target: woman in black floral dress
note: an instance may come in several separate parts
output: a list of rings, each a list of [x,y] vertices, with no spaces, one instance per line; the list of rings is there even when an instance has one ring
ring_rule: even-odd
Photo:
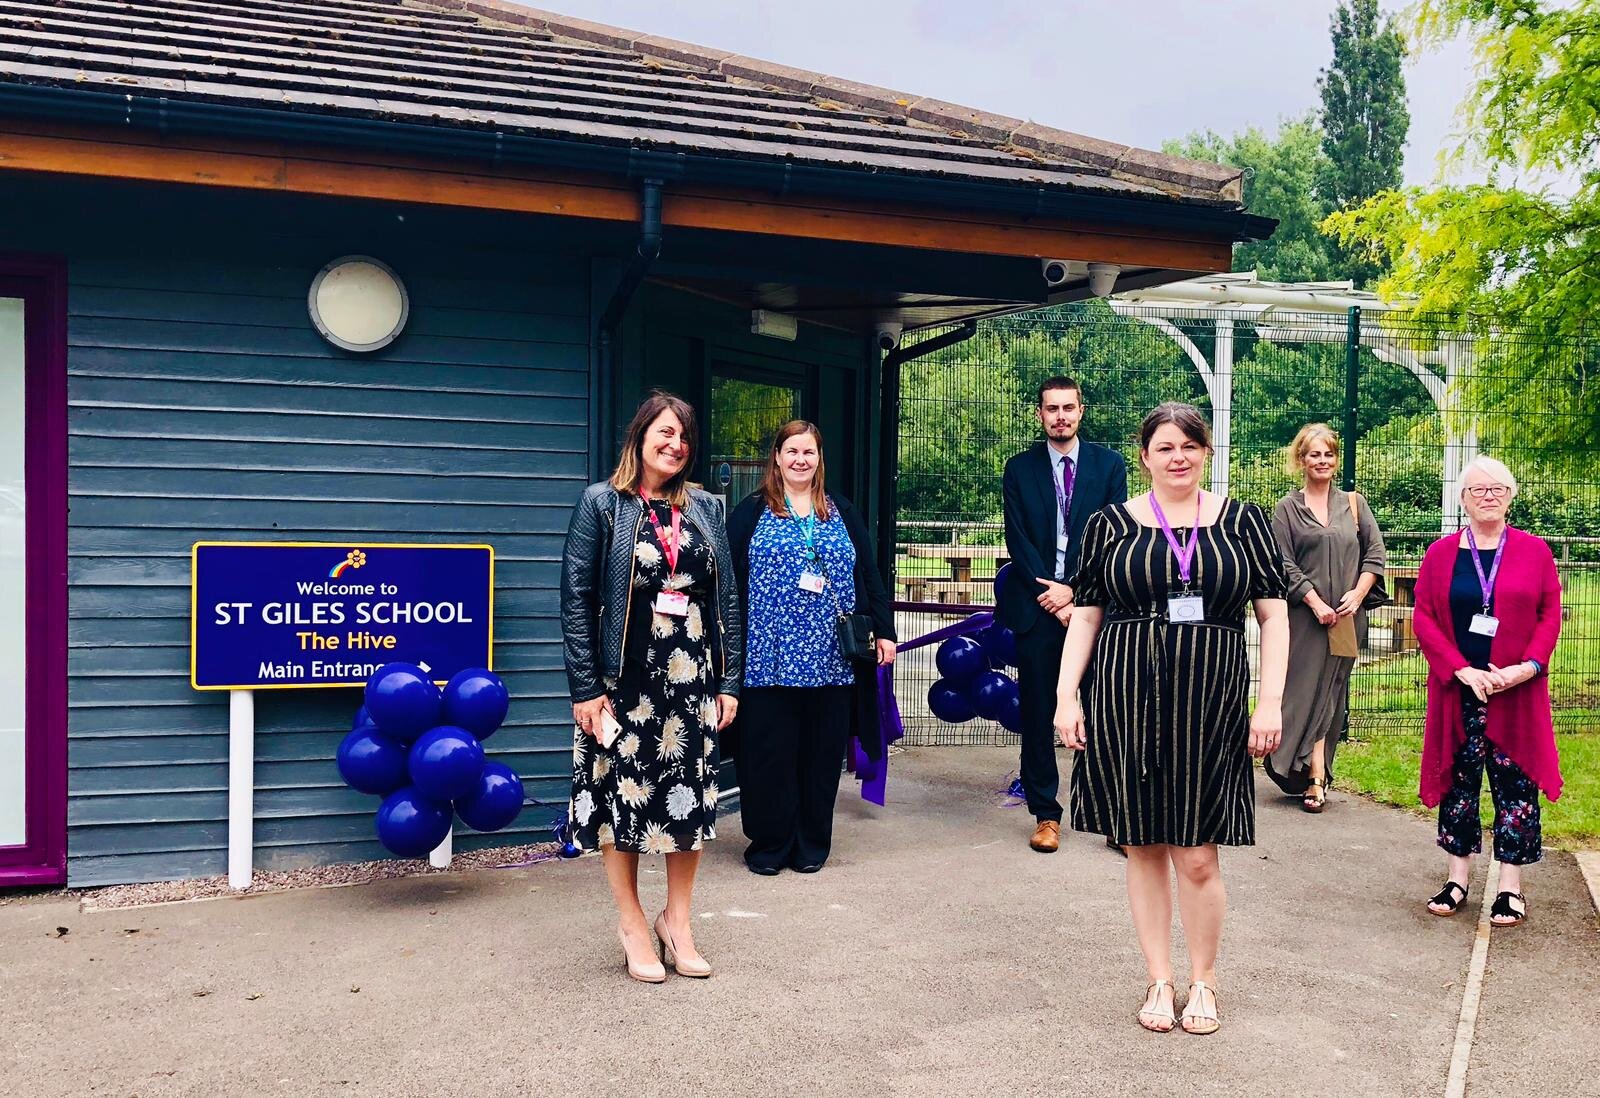
[[[736,712],[742,669],[742,629],[722,510],[713,498],[686,483],[695,448],[694,411],[681,399],[658,391],[643,402],[628,431],[617,470],[609,481],[588,487],[573,514],[564,556],[561,603],[565,657],[574,715],[573,783],[569,809],[573,843],[585,850],[600,849],[619,915],[619,930],[630,976],[649,983],[665,979],[637,891],[639,854],[665,855],[668,902],[653,926],[667,960],[680,975],[707,977],[712,969],[694,946],[690,924],[691,897],[702,846],[716,834],[718,734]]]
[[[717,612],[710,600],[715,577],[711,549],[680,520],[681,547],[673,570],[656,532],[658,527],[672,542],[670,504],[653,501],[635,542],[633,578],[625,635],[622,674],[610,696],[621,730],[608,750],[579,728],[575,734],[571,816],[573,843],[586,850],[612,845],[620,852],[655,854],[700,850],[704,841],[715,838],[717,751],[716,705],[708,624]],[[656,612],[653,606],[662,591],[680,592],[688,596],[687,612],[683,617]]]

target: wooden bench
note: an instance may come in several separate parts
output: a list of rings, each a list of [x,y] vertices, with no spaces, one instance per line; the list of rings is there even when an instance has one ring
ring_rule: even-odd
[[[970,604],[981,602],[986,605],[992,598],[993,584],[987,581],[924,580],[925,601]],[[990,596],[987,600],[974,596]]]

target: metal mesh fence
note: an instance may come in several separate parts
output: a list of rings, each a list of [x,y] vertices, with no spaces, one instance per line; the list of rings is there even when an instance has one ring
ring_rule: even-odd
[[[1354,479],[1385,534],[1392,605],[1366,616],[1362,653],[1351,681],[1351,730],[1364,735],[1420,732],[1426,672],[1410,621],[1417,564],[1429,542],[1462,524],[1453,481],[1466,461],[1481,451],[1504,460],[1520,482],[1510,521],[1548,540],[1556,554],[1564,589],[1564,627],[1551,672],[1557,731],[1588,731],[1600,702],[1600,536],[1600,484],[1582,466],[1586,448],[1571,443],[1597,427],[1583,422],[1578,389],[1600,373],[1597,344],[1508,331],[1460,333],[1382,314],[1289,312],[1279,309],[1164,309],[1098,301],[982,322],[972,339],[905,363],[901,369],[896,577],[900,637],[911,639],[993,604],[992,578],[1004,558],[1000,475],[1006,460],[1041,437],[1033,410],[1040,381],[1056,373],[1079,380],[1086,407],[1080,437],[1117,448],[1128,458],[1131,494],[1145,488],[1134,441],[1139,421],[1164,400],[1192,401],[1208,413],[1217,439],[1210,487],[1268,509],[1300,482],[1285,467],[1285,448],[1302,425],[1321,421],[1336,428],[1354,462]],[[912,743],[1008,743],[1015,739],[990,721],[943,724],[928,713],[924,697],[935,676],[932,651],[911,652],[897,670],[897,693]]]

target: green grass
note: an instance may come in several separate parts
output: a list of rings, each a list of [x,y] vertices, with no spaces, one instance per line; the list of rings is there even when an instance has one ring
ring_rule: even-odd
[[[1543,838],[1548,849],[1600,849],[1600,734],[1558,734],[1556,738],[1565,785],[1560,801],[1543,803]],[[1336,787],[1357,792],[1382,802],[1423,814],[1433,814],[1421,806],[1417,790],[1421,751],[1421,736],[1379,735],[1362,740],[1353,738],[1338,748],[1335,766]],[[1493,808],[1486,782],[1481,801],[1481,816],[1486,826],[1493,818]]]

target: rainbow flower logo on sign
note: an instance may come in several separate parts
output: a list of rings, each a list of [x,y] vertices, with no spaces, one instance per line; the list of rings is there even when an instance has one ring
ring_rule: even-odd
[[[328,575],[330,579],[337,578],[348,569],[358,569],[364,566],[366,562],[366,554],[358,549],[352,549],[347,553],[346,558],[329,570]]]

